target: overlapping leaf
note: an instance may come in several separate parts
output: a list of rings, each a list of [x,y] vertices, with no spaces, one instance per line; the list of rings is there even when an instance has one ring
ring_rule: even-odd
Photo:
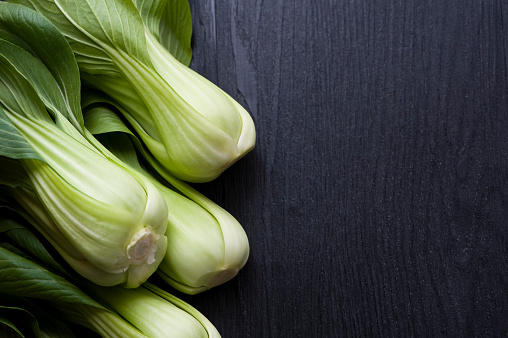
[[[62,34],[49,20],[37,13],[25,7],[0,2],[0,38],[10,42],[17,46],[25,49],[37,57],[44,66],[31,68],[30,63],[36,62],[19,54],[20,61],[15,64],[19,71],[33,82],[37,83],[36,79],[40,79],[41,86],[34,86],[45,102],[49,102],[65,116],[71,120],[76,127],[82,126],[83,122],[80,112],[80,85],[79,70],[71,48]],[[4,44],[0,50],[4,53],[13,52],[12,48],[8,49],[8,45]],[[52,74],[49,78],[45,73]]]
[[[192,57],[191,43],[192,27],[192,19],[189,4],[187,0],[133,0],[137,8],[146,27],[173,56],[182,63],[187,66],[189,65]]]

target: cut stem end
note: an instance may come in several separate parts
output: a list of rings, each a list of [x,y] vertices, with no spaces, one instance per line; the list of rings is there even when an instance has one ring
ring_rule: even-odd
[[[147,227],[138,232],[133,238],[131,242],[127,248],[127,254],[134,264],[142,264],[146,262],[149,264],[155,263],[155,251],[158,249],[156,244],[159,238],[159,235],[155,233],[151,227]]]

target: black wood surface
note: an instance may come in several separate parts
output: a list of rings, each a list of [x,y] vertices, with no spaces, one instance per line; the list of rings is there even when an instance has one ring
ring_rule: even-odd
[[[243,225],[250,239],[251,254],[247,265],[234,280],[198,296],[182,297],[202,311],[225,337],[307,337],[412,336],[483,337],[508,335],[508,60],[508,3],[504,1],[412,1],[322,0],[280,1],[190,0],[194,26],[194,56],[192,67],[232,95],[250,111],[257,125],[257,148],[214,182],[196,187],[233,214]]]

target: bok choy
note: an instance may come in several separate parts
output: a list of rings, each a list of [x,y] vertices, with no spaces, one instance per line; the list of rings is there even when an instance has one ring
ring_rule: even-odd
[[[106,97],[95,92],[85,91],[83,95],[83,114],[86,128],[98,138],[104,146],[139,174],[144,176],[157,187],[163,196],[168,206],[168,226],[166,233],[168,240],[168,248],[157,272],[169,284],[180,291],[190,294],[195,294],[209,289],[233,278],[246,263],[249,253],[249,244],[244,229],[233,216],[188,185],[169,174],[162,168],[156,168],[163,177],[156,178],[153,169],[139,163],[133,143],[138,145],[138,149],[142,151],[139,140],[129,130],[115,113],[114,102]],[[145,158],[151,159],[150,154],[145,154]],[[158,164],[152,159],[152,164]],[[165,180],[167,185],[162,184]]]
[[[18,312],[23,310],[26,316],[31,314],[38,325],[32,325],[33,334],[41,333],[45,336],[73,336],[65,324],[72,322],[87,327],[105,337],[193,337],[216,338],[221,336],[211,322],[194,308],[176,297],[149,283],[134,289],[115,287],[106,288],[91,284],[66,269],[64,265],[46,249],[47,243],[38,239],[22,221],[11,212],[5,212],[5,208],[0,208],[2,212],[0,218],[0,299],[4,306],[5,301],[16,306]],[[60,321],[56,324],[56,319],[46,316],[38,310],[36,305],[50,309],[57,315]],[[22,327],[12,324],[8,326],[15,331],[23,330],[29,336],[25,321]],[[9,207],[20,208],[11,202]]]
[[[0,183],[8,187],[9,194],[26,209],[26,217],[51,243],[71,266],[82,275],[95,283],[107,286],[121,284],[127,287],[137,287],[154,272],[165,255],[167,240],[164,234],[167,226],[167,207],[161,194],[151,182],[120,163],[106,157],[85,139],[79,104],[79,73],[71,51],[65,39],[51,23],[33,11],[19,5],[0,3],[0,118],[0,165],[2,169]],[[59,48],[57,57],[45,52],[48,45]]]
[[[205,182],[216,178],[228,167],[252,149],[255,143],[255,128],[251,117],[243,107],[218,87],[187,67],[190,57],[189,47],[191,26],[189,9],[187,1],[151,0],[135,0],[131,1],[109,0],[76,1],[71,0],[9,0],[34,9],[44,15],[55,24],[67,38],[76,56],[83,80],[88,85],[104,92],[121,104],[123,115],[161,166],[178,178],[193,182]],[[176,17],[186,19],[177,23],[171,21]]]
[[[205,338],[220,337],[219,333],[213,325],[200,313],[188,304],[150,283],[145,283],[140,287],[135,289],[91,287],[91,292],[95,294],[110,307],[138,329],[149,337],[200,338]]]

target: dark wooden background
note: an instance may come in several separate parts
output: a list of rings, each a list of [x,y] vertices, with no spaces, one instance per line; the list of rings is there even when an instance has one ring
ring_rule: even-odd
[[[205,314],[225,337],[389,337],[412,336],[482,337],[508,336],[508,1],[412,0],[384,1],[356,0],[244,1],[226,0],[190,0],[194,26],[194,56],[192,67],[232,95],[251,112],[257,127],[257,148],[213,182],[197,188],[232,213],[243,225],[250,239],[251,253],[248,263],[234,280],[198,296],[183,297]]]

